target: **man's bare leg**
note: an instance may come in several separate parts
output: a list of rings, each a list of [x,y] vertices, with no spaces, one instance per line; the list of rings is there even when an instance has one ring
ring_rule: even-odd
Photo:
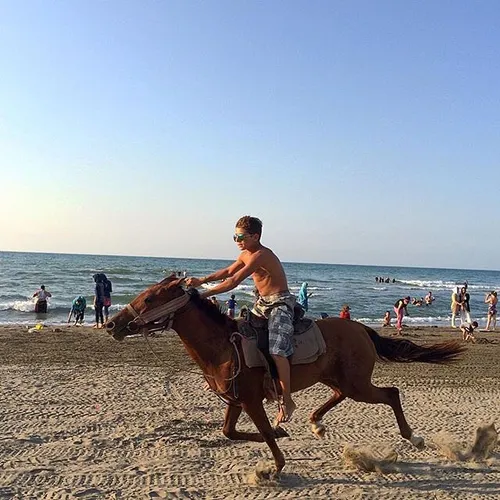
[[[282,356],[272,355],[277,367],[280,380],[280,384],[282,389],[284,407],[279,414],[277,419],[278,423],[282,423],[290,421],[292,415],[296,408],[296,405],[292,399],[291,395],[290,372],[290,364],[287,358]]]

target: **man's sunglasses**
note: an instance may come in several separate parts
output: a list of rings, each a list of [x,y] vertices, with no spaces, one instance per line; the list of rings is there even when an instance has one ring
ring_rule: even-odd
[[[234,242],[240,242],[244,241],[247,236],[247,234],[241,233],[237,233],[233,235],[233,238]]]

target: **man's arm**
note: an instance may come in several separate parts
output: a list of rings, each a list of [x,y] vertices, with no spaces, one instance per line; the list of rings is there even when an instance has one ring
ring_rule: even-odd
[[[189,286],[197,287],[205,283],[213,281],[217,281],[228,278],[232,276],[240,269],[244,266],[244,263],[239,259],[226,268],[219,270],[210,275],[200,278],[191,277],[186,280],[186,284]]]
[[[259,253],[254,256],[246,263],[239,261],[243,266],[242,268],[236,271],[233,275],[229,277],[223,282],[207,290],[199,295],[203,298],[229,291],[233,289],[260,267],[262,258],[262,255]]]

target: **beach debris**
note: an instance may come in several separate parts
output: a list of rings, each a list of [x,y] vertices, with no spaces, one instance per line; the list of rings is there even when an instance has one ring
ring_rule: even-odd
[[[40,323],[38,323],[33,327],[28,329],[28,333],[33,333],[41,331],[44,327],[44,325]]]
[[[453,437],[446,433],[440,433],[433,438],[433,442],[439,452],[450,460],[462,462],[465,461],[477,461],[479,462],[487,460],[491,455],[498,443],[498,433],[493,422],[489,425],[479,426],[476,430],[474,442],[470,444],[455,441]]]
[[[171,391],[170,382],[168,379],[166,379],[163,386],[163,395],[166,396],[170,395]]]
[[[369,448],[357,448],[347,445],[344,448],[342,458],[342,462],[345,469],[356,469],[365,472],[375,472],[382,474],[393,472],[394,470],[393,464],[397,463],[398,455],[394,449],[388,448],[379,451],[375,451]]]

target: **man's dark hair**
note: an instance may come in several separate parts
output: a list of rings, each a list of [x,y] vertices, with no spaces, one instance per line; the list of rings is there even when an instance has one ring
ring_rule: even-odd
[[[42,284],[40,288],[44,290],[45,290],[45,286],[43,285]]]
[[[241,228],[250,234],[257,234],[260,236],[262,233],[262,221],[256,217],[246,216],[242,216],[237,222],[235,227]]]

